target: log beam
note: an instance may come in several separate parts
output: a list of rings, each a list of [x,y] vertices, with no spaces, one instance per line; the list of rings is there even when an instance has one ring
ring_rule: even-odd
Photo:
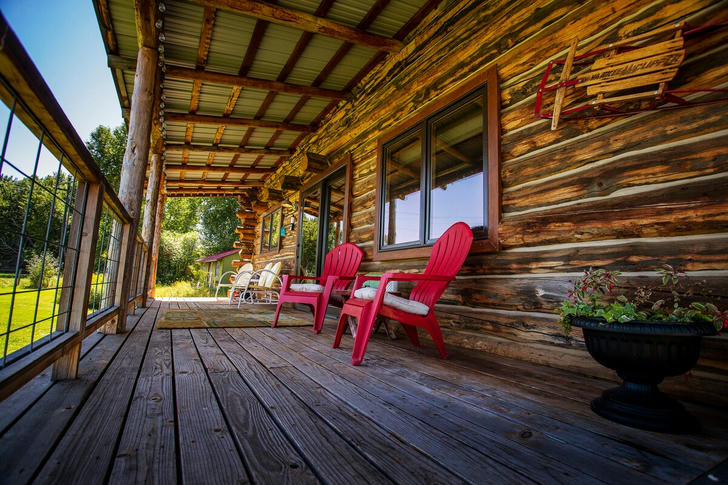
[[[166,121],[171,122],[196,123],[212,125],[239,126],[244,126],[258,128],[268,128],[280,130],[295,131],[306,133],[311,132],[313,128],[308,125],[262,120],[212,116],[210,115],[202,115],[182,113],[165,113]]]
[[[328,19],[285,7],[251,0],[198,0],[201,4],[243,14],[270,22],[291,27],[297,29],[334,38],[380,51],[395,53],[399,52],[404,45],[401,41],[369,33]]]
[[[206,145],[186,144],[165,144],[165,152],[182,152],[186,150],[189,152],[218,153],[244,154],[259,155],[265,155],[284,156],[292,154],[292,150],[288,149],[264,148],[253,148],[232,146]]]
[[[145,47],[156,50],[159,44],[158,33],[155,24],[159,12],[157,0],[134,0],[137,41],[139,48]]]
[[[144,46],[139,49],[134,85],[128,139],[122,167],[119,194],[119,199],[131,217],[130,230],[131,234],[137,234],[145,176],[149,153],[152,116],[154,100],[156,71],[158,54],[156,49]],[[133,272],[134,251],[136,246],[134,237],[129,237],[128,243],[123,248],[127,253],[121,257],[125,262],[119,297],[121,310],[119,316],[116,329],[108,329],[118,332],[124,332],[127,314],[126,308]]]
[[[219,173],[235,175],[268,174],[272,173],[276,170],[272,168],[232,166],[234,167],[226,166],[196,165],[177,164],[167,164],[164,168],[168,171],[202,172],[207,172],[208,174],[215,173],[215,174]]]
[[[301,178],[297,176],[286,175],[281,178],[280,189],[284,191],[298,191],[302,184]]]

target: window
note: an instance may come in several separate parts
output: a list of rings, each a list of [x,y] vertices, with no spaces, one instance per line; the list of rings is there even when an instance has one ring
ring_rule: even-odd
[[[260,248],[260,253],[279,250],[281,223],[281,208],[279,208],[263,216],[262,221],[261,239]]]
[[[495,68],[491,68],[440,100],[434,103],[419,116],[380,140],[379,151],[375,259],[427,256],[431,245],[455,222],[462,221],[469,224],[475,235],[474,251],[491,251],[497,249],[497,232],[500,204],[497,77]]]

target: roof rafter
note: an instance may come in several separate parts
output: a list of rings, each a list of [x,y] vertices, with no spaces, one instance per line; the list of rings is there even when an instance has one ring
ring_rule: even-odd
[[[171,189],[167,189],[166,195],[169,197],[233,197],[237,195],[245,193],[248,189],[243,187],[239,189],[202,189],[192,190],[185,188]]]
[[[261,155],[272,155],[285,156],[291,153],[291,149],[261,148],[255,148],[228,146],[210,145],[186,144],[177,144],[169,143],[165,145],[166,152],[178,152],[186,150],[190,152],[205,152],[242,154]]]
[[[166,164],[165,169],[169,171],[183,171],[196,172],[219,173],[235,175],[236,174],[244,175],[257,174],[267,174],[272,173],[276,170],[272,168],[250,167],[244,167],[236,166],[234,167],[224,166],[198,165]]]
[[[291,131],[308,132],[312,131],[312,127],[308,125],[261,120],[227,117],[223,117],[208,115],[202,115],[183,113],[166,113],[165,116],[167,122],[177,122],[196,123],[212,125],[222,125],[245,126],[260,128],[268,128],[286,130]]]
[[[377,50],[393,53],[399,52],[403,47],[402,41],[373,34],[317,16],[285,7],[260,2],[252,0],[197,0],[201,4],[243,14],[275,23],[357,44]]]
[[[261,187],[264,183],[261,181],[232,181],[228,180],[224,181],[220,180],[189,180],[171,179],[167,178],[166,183],[168,187],[172,186],[177,187],[202,187],[209,186],[214,188],[217,187],[238,187],[242,188],[249,187]]]
[[[308,86],[292,84],[276,81],[227,74],[193,69],[173,66],[166,66],[165,76],[171,78],[202,81],[240,87],[312,96],[326,98],[341,99],[347,96],[347,92]]]

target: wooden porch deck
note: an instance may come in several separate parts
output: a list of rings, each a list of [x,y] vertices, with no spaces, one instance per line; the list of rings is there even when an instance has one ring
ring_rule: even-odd
[[[161,305],[199,305],[193,302],[156,302],[149,308],[136,311],[125,335],[95,335],[85,340],[79,380],[49,383],[47,374],[39,376],[0,405],[0,483],[122,483],[143,482],[182,483],[523,483],[648,483],[684,483],[706,475],[709,470],[724,479],[728,451],[728,423],[724,411],[689,405],[705,424],[702,434],[689,436],[663,435],[626,428],[603,420],[590,412],[588,402],[612,383],[502,358],[453,349],[451,361],[439,360],[431,347],[415,353],[406,341],[374,338],[361,368],[349,365],[352,338],[346,336],[341,350],[331,349],[334,322],[327,320],[322,335],[313,335],[310,328],[178,330],[153,329]]]

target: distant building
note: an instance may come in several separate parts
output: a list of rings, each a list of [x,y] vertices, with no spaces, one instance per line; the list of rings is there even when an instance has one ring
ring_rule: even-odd
[[[227,251],[204,257],[197,260],[200,264],[201,262],[202,270],[207,273],[206,277],[207,285],[210,287],[216,285],[221,275],[228,271],[233,271],[232,261],[238,253],[238,249],[232,249]]]

